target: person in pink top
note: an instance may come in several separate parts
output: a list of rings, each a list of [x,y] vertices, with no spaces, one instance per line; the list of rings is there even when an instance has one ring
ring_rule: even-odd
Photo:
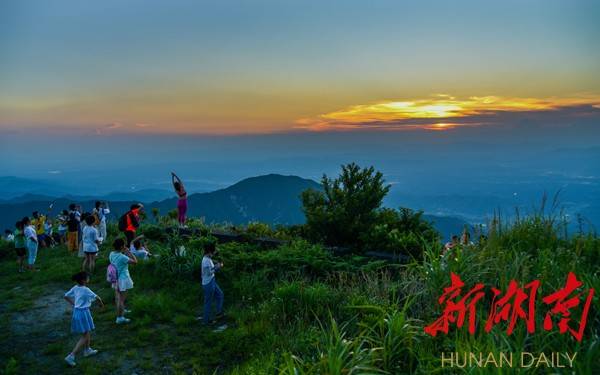
[[[178,196],[178,204],[177,202],[179,228],[185,227],[187,208],[187,193],[181,180],[173,171],[172,174],[172,182],[174,189]]]

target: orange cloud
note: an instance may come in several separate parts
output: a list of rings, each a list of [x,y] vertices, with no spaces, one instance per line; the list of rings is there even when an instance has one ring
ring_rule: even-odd
[[[340,110],[324,114],[314,118],[299,119],[296,123],[296,128],[315,131],[360,129],[367,127],[371,129],[410,129],[445,130],[455,128],[459,126],[475,126],[483,124],[472,119],[502,113],[509,113],[551,111],[569,107],[584,106],[600,108],[600,97],[556,98],[545,99],[531,98],[520,98],[493,96],[475,96],[464,99],[459,99],[443,94],[427,99],[400,101],[388,101],[368,104],[356,105]],[[467,118],[471,121],[460,121]]]

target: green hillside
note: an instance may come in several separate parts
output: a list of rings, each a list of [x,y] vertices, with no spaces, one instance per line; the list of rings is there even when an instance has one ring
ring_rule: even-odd
[[[591,374],[600,372],[600,319],[598,299],[594,300],[582,342],[578,343],[569,335],[543,331],[540,326],[534,334],[527,334],[522,323],[518,323],[514,333],[507,337],[505,324],[501,324],[488,334],[480,327],[473,337],[463,329],[451,328],[451,334],[431,338],[422,329],[441,314],[436,301],[450,280],[450,272],[458,273],[470,289],[477,282],[505,290],[511,277],[523,282],[541,279],[546,293],[562,287],[568,271],[574,271],[587,288],[599,289],[600,239],[584,235],[565,240],[547,219],[530,218],[515,226],[494,232],[486,244],[459,248],[450,256],[440,256],[440,245],[430,244],[422,260],[404,265],[372,260],[360,256],[336,257],[323,248],[302,240],[271,250],[243,243],[220,244],[218,257],[226,266],[217,277],[225,294],[228,329],[217,334],[194,319],[201,313],[202,295],[198,273],[203,244],[209,239],[200,236],[189,239],[173,237],[150,241],[150,249],[161,257],[131,268],[135,286],[130,294],[131,324],[119,327],[114,324],[113,293],[103,276],[109,248],[103,244],[90,287],[109,304],[105,309],[93,308],[97,328],[92,340],[101,353],[93,358],[78,359],[79,371],[69,371],[62,360],[76,340],[69,332],[70,312],[61,296],[73,285],[69,277],[79,269],[81,259],[69,254],[63,246],[41,250],[39,257],[40,272],[21,274],[16,273],[13,250],[8,243],[0,243],[0,283],[0,368],[7,374],[60,374],[64,373],[117,374],[195,373],[200,374],[270,374],[429,373],[440,370],[440,352],[468,349],[487,351],[578,351],[574,374]],[[151,236],[161,233],[149,227],[141,230]],[[175,255],[182,244],[187,250],[185,255]],[[485,321],[484,311],[478,311],[478,321]]]

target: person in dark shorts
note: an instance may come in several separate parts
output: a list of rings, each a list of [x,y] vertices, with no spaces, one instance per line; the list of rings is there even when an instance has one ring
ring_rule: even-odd
[[[23,265],[26,253],[25,243],[24,228],[22,221],[17,221],[15,225],[16,228],[14,232],[14,241],[15,249],[17,257],[17,263],[19,267],[18,273],[24,272]]]

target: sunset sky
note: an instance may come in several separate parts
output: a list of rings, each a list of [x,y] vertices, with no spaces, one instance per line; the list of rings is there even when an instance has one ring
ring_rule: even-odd
[[[0,134],[38,132],[99,135],[132,134],[237,134],[374,130],[379,131],[421,129],[425,131],[451,130],[461,126],[474,127],[513,121],[523,116],[536,117],[551,113],[569,123],[571,118],[600,118],[600,1],[510,1],[492,2],[470,1],[179,1],[2,1],[0,12]]]

